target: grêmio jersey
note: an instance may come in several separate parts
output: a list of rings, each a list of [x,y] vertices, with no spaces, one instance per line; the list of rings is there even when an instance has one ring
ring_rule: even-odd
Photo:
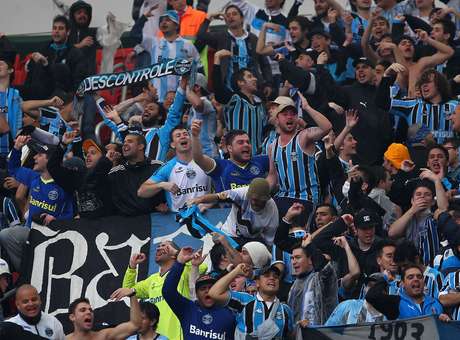
[[[30,197],[29,202],[29,213],[25,225],[31,227],[32,217],[38,214],[46,213],[53,216],[57,219],[73,219],[73,199],[72,195],[66,192],[51,179],[46,180],[41,177],[39,173],[27,168],[20,166],[21,152],[13,148],[10,159],[8,162],[8,171],[13,176],[21,183],[25,185],[29,188]]]
[[[228,159],[214,159],[215,165],[213,169],[207,173],[212,178],[216,192],[219,192],[242,187],[248,186],[254,178],[264,178],[268,175],[269,165],[268,156],[255,156],[243,167],[240,166]]]
[[[164,165],[153,175],[149,179],[156,183],[163,182],[171,182],[176,183],[180,190],[176,195],[169,192],[166,193],[166,197],[169,208],[173,211],[177,211],[183,207],[188,200],[208,194],[210,191],[210,178],[205,173],[193,160],[187,164],[174,157]]]

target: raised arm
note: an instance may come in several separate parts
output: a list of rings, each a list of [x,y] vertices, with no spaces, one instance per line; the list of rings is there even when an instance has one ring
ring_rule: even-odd
[[[359,119],[358,112],[355,110],[348,110],[345,112],[346,118],[346,122],[345,126],[340,133],[335,139],[334,142],[334,146],[337,151],[342,146],[346,136],[348,135],[354,126],[358,123]]]
[[[201,126],[202,120],[194,120],[191,125],[192,145],[192,151],[193,159],[202,170],[207,173],[211,172],[216,166],[216,161],[208,156],[203,154],[202,148],[200,140]]]
[[[443,63],[451,57],[452,57],[454,53],[454,49],[448,45],[435,40],[429,37],[428,33],[422,30],[416,30],[419,37],[422,42],[431,46],[437,50],[437,52],[431,56],[421,57],[417,64],[417,69],[421,72],[427,68],[434,67],[438,65]]]
[[[267,178],[266,178],[270,186],[270,190],[273,191],[276,187],[278,183],[278,176],[275,165],[274,161],[272,158],[274,152],[272,152],[273,144],[272,142],[271,146],[270,144],[268,149],[269,165],[269,172]]]
[[[222,305],[226,305],[230,298],[230,293],[228,288],[233,280],[238,276],[243,275],[249,277],[251,269],[247,264],[240,263],[232,271],[220,279],[213,285],[209,291],[209,295],[217,304]]]
[[[303,146],[314,141],[320,140],[323,137],[329,133],[332,128],[332,125],[328,119],[321,113],[311,107],[305,97],[299,92],[299,96],[301,100],[302,104],[302,109],[306,111],[317,125],[317,127],[307,128],[301,132],[301,142]]]
[[[37,109],[41,107],[48,106],[53,106],[58,107],[62,106],[64,102],[63,101],[60,97],[56,96],[52,97],[52,98],[44,100],[33,100],[23,101],[21,106],[22,110],[22,111],[27,112],[31,110]]]
[[[438,208],[440,212],[447,211],[449,205],[447,195],[442,183],[442,179],[444,178],[444,171],[442,170],[438,175],[434,174],[431,170],[425,168],[420,175],[420,179],[428,179],[433,182],[435,186],[436,196],[436,200]]]
[[[224,49],[216,52],[214,56],[213,82],[215,93],[215,98],[219,103],[223,104],[227,104],[230,100],[234,93],[225,85],[225,79],[222,78],[221,70],[220,67],[222,58],[227,58],[232,56],[232,52]]]
[[[142,324],[142,314],[140,308],[139,303],[135,294],[130,297],[130,320],[117,326],[113,328],[109,328],[101,331],[107,340],[123,340],[137,332],[141,328]]]
[[[262,25],[262,29],[260,31],[257,42],[256,48],[256,52],[261,55],[271,55],[274,53],[274,49],[272,45],[266,45],[266,33],[267,29],[272,29],[279,32],[280,26],[272,23],[266,22]]]
[[[347,259],[348,265],[348,272],[342,279],[342,285],[345,289],[349,289],[353,287],[360,274],[360,269],[359,264],[351,249],[347,240],[344,236],[341,236],[333,239],[335,244],[341,247],[345,251]]]
[[[371,16],[367,26],[365,29],[360,42],[363,53],[364,56],[370,60],[375,64],[379,59],[379,57],[377,53],[373,50],[370,44],[370,40],[371,36],[372,28],[375,18],[377,17],[379,12],[375,11],[371,12]]]

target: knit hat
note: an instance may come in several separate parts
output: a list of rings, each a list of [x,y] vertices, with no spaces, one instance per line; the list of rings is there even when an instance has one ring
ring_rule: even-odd
[[[265,266],[271,261],[272,257],[266,246],[260,242],[254,241],[245,244],[243,247],[249,254],[254,266],[254,268],[259,269]]]
[[[399,170],[401,167],[402,162],[405,160],[411,160],[410,155],[408,149],[405,145],[398,143],[392,143],[385,152],[384,156],[395,168]]]
[[[263,178],[256,178],[251,181],[251,182],[248,189],[247,196],[249,198],[255,198],[261,200],[267,201],[271,198],[270,193],[270,189],[269,184],[267,180]]]

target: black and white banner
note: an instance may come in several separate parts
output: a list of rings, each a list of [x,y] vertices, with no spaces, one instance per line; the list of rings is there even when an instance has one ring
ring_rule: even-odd
[[[80,84],[76,93],[78,97],[82,97],[85,93],[125,86],[144,81],[171,75],[181,76],[190,72],[193,74],[196,66],[194,62],[186,59],[173,59],[131,71],[117,73],[96,75],[90,76],[84,79]]]

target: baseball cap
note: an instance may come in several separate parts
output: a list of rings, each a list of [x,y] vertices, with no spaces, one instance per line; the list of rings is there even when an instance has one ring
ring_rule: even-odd
[[[281,275],[281,272],[278,267],[275,266],[276,262],[272,264],[268,265],[254,271],[254,277],[256,278],[261,276],[268,272],[272,271],[278,274],[279,275]]]
[[[266,246],[260,242],[256,241],[252,241],[247,243],[243,245],[243,248],[248,252],[251,259],[253,263],[254,268],[259,269],[265,266],[271,261],[272,257]]]
[[[76,156],[65,160],[63,163],[63,166],[68,169],[75,169],[80,172],[84,172],[86,169],[85,163],[80,157],[76,157]]]
[[[204,274],[199,276],[195,283],[195,288],[198,289],[202,286],[209,284],[213,284],[218,281],[217,280],[217,279],[208,274]]]
[[[382,223],[380,218],[375,212],[363,209],[356,214],[356,215],[354,219],[354,223],[356,227],[356,228],[365,229],[378,226]]]
[[[56,146],[54,145],[49,145],[41,143],[33,139],[27,143],[28,147],[34,151],[38,154],[40,153],[44,153],[48,155],[48,156],[52,154],[56,148]]]
[[[6,274],[11,275],[11,274],[8,263],[5,260],[1,259],[0,260],[0,276]]]
[[[100,146],[93,140],[91,139],[85,139],[82,144],[82,148],[85,154],[87,154],[89,149],[91,146],[95,147],[98,151],[99,153],[103,154],[103,153]]]
[[[195,84],[199,86],[207,93],[209,93],[207,86],[208,84],[206,77],[202,74],[201,73],[197,73],[196,75]]]
[[[159,21],[161,21],[161,18],[166,17],[167,17],[172,21],[179,25],[179,17],[177,11],[173,10],[168,10],[161,15],[160,14]]]
[[[370,66],[372,68],[376,67],[375,66],[373,62],[369,59],[365,57],[361,57],[353,61],[353,67],[355,67],[359,64],[364,64]]]
[[[256,178],[251,181],[251,182],[248,188],[247,195],[248,198],[254,198],[267,201],[271,198],[270,193],[270,189],[269,184],[267,180],[263,178]]]
[[[274,103],[278,104],[278,109],[277,107],[276,114],[277,114],[289,107],[293,107],[296,111],[297,109],[295,102],[289,97],[285,96],[280,96],[275,99]]]
[[[386,281],[383,273],[377,272],[379,273],[374,273],[370,275],[365,277],[363,281],[366,285],[370,282]]]

